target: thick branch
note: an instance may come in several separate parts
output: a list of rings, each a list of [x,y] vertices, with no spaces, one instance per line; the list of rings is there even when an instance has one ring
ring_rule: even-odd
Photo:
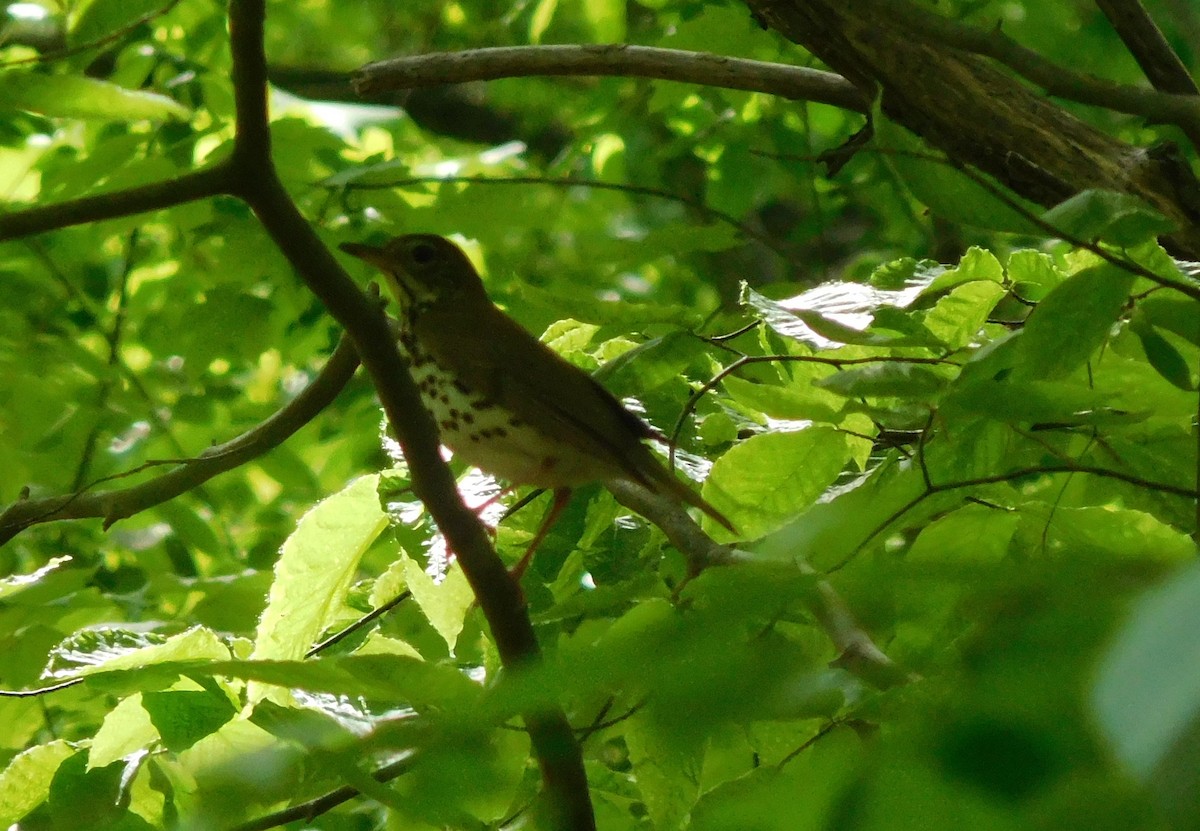
[[[619,44],[484,48],[460,52],[438,53],[393,59],[366,65],[358,71],[354,83],[359,94],[369,95],[391,90],[510,77],[592,75],[654,78],[725,88],[761,92],[795,100],[809,100],[863,113],[869,111],[870,100],[840,75],[807,68],[686,51]]]
[[[944,44],[995,59],[1052,95],[1081,103],[1144,117],[1152,121],[1175,124],[1187,130],[1200,129],[1200,99],[1191,94],[1172,94],[1116,83],[1075,71],[1051,60],[1017,42],[999,29],[983,29],[958,22],[906,0],[881,0],[891,23],[926,42]]]
[[[198,486],[219,474],[244,464],[279,445],[333,401],[353,375],[358,365],[358,358],[350,341],[343,338],[317,377],[294,399],[266,420],[229,442],[211,447],[194,459],[177,465],[165,474],[128,488],[15,502],[0,514],[0,546],[30,525],[69,519],[103,517],[106,528],[117,521],[167,501]]]
[[[1124,144],[1075,117],[1005,71],[964,48],[914,32],[912,23],[881,26],[881,22],[922,12],[916,4],[898,0],[859,0],[851,5],[836,0],[746,0],[758,17],[805,48],[866,91],[881,88],[883,112],[958,162],[976,166],[1026,198],[1048,207],[1088,188],[1120,191],[1139,197],[1173,220],[1181,230],[1171,239],[1177,249],[1193,257],[1200,257],[1200,187],[1189,170],[1170,155]],[[1182,115],[1200,103],[1177,96]]]

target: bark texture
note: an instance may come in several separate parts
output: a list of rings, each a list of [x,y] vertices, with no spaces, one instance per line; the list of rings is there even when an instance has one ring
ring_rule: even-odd
[[[906,4],[889,0],[747,0],[759,21],[804,47],[871,97],[880,94],[882,112],[955,160],[979,168],[1021,195],[1047,207],[1089,188],[1116,190],[1140,197],[1179,225],[1170,242],[1181,255],[1200,258],[1200,187],[1188,166],[1169,145],[1147,148],[1124,143],[1081,120],[995,62],[925,36],[898,12]]]

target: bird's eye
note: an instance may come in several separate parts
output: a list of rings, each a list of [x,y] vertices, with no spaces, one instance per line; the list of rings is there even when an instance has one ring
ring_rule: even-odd
[[[436,259],[437,253],[435,248],[431,244],[425,243],[419,243],[412,248],[410,253],[414,262],[420,265],[428,265]]]

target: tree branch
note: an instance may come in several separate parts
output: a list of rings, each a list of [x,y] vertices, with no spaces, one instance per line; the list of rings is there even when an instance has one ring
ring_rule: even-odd
[[[818,577],[812,591],[805,594],[803,601],[840,653],[837,664],[878,689],[886,689],[911,680],[911,676],[892,661],[857,623],[846,604],[827,580]],[[753,555],[716,542],[706,534],[692,518],[671,499],[652,492],[634,482],[616,480],[604,483],[619,502],[645,517],[662,530],[674,547],[684,555],[693,574],[711,566],[755,562]],[[817,573],[807,563],[799,562],[794,565],[805,575],[817,577]]]
[[[1184,64],[1139,0],[1096,0],[1096,5],[1105,15],[1155,88],[1164,92],[1189,96],[1200,96],[1200,90]]]
[[[120,520],[167,501],[198,486],[219,474],[244,464],[279,445],[333,401],[353,375],[358,365],[358,357],[350,341],[344,336],[315,379],[289,403],[267,419],[229,442],[209,448],[194,459],[180,463],[163,475],[128,488],[91,493],[83,492],[43,499],[26,499],[15,502],[0,514],[0,546],[31,525],[70,519],[103,517],[105,529]]]
[[[458,559],[488,621],[503,663],[511,671],[540,661],[540,649],[520,591],[495,552],[481,520],[463,504],[454,479],[440,455],[436,426],[421,401],[381,309],[364,296],[308,224],[282,185],[270,157],[270,134],[266,102],[267,72],[263,38],[265,0],[231,0],[230,22],[237,132],[232,160],[233,182],[288,261],[346,331],[371,376],[412,475],[414,493],[424,502]],[[596,828],[579,744],[561,708],[523,714],[557,828],[587,831]]]
[[[189,172],[170,179],[122,190],[92,195],[81,198],[0,215],[0,242],[81,224],[137,214],[171,207],[229,192],[229,172],[226,164],[218,164],[211,167]]]
[[[971,51],[972,39],[958,43],[930,34],[953,22],[933,14],[929,29],[916,30],[914,20],[932,16],[915,3],[898,0],[860,0],[852,4],[829,0],[746,0],[757,16],[780,33],[810,50],[832,68],[868,92],[881,88],[881,111],[956,161],[977,167],[1027,199],[1049,207],[1089,188],[1116,190],[1144,200],[1180,227],[1172,242],[1192,259],[1200,255],[1200,185],[1190,170],[1170,154],[1121,142],[1078,118],[1012,76],[1011,72]],[[1125,88],[1143,100],[1171,101],[1177,115],[1200,122],[1200,99]],[[1106,87],[1094,90],[1093,101],[1108,106],[1119,96]],[[880,24],[901,16],[900,26]],[[1170,113],[1155,111],[1155,116],[1168,121]]]
[[[626,183],[598,181],[574,177],[507,176],[503,177],[475,176],[418,176],[385,181],[372,181],[365,183],[350,182],[336,187],[348,190],[398,189],[420,184],[450,184],[461,183],[483,185],[544,185],[564,188],[579,187],[613,191],[668,200],[687,206],[711,219],[726,224],[768,248],[785,261],[794,262],[793,257],[784,244],[727,213],[711,207],[698,199],[657,188]]]
[[[880,6],[886,10],[890,23],[927,42],[941,43],[998,61],[1052,95],[1077,102],[1146,118],[1156,122],[1175,124],[1188,131],[1200,130],[1200,99],[1190,94],[1174,94],[1120,84],[1075,71],[1052,61],[1012,39],[998,27],[988,30],[961,23],[906,0],[881,0]]]
[[[794,100],[807,100],[867,114],[871,101],[856,87],[837,74],[806,68],[688,51],[621,44],[502,47],[421,55],[381,61],[364,66],[355,74],[354,85],[359,94],[371,95],[386,91],[435,85],[513,77],[546,76],[613,76],[654,78],[724,88],[766,93]]]
[[[895,522],[929,497],[942,493],[990,484],[999,484],[1033,476],[1065,474],[1081,474],[1116,480],[1151,491],[1200,501],[1200,481],[1192,488],[1144,479],[1136,475],[1098,466],[1079,464],[1072,462],[1055,465],[1028,466],[993,475],[961,480],[956,482],[933,483],[924,462],[922,441],[918,446],[918,460],[924,482],[923,491],[895,510],[867,534],[842,561],[830,568],[830,572],[839,570],[876,538]],[[1200,477],[1200,462],[1196,473]]]
[[[234,827],[231,831],[264,831],[299,820],[310,822],[316,817],[358,796],[360,792],[357,788],[346,785],[308,801],[257,818]],[[411,769],[417,758],[417,754],[408,754],[397,760],[383,766],[370,774],[377,782],[384,783],[392,780],[406,773]]]
[[[1200,95],[1200,91],[1187,69],[1139,0],[1096,0],[1096,4],[1106,17],[1154,87],[1162,92],[1195,97]],[[1200,130],[1184,127],[1185,132],[1194,147],[1200,149]]]

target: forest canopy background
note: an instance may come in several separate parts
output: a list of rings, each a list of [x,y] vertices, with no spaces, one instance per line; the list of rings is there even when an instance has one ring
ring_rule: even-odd
[[[1182,2],[688,2],[416,3],[92,2],[8,4],[0,48],[0,470],[0,767],[0,825],[25,828],[324,827],[776,828],[1196,828],[1198,714],[1197,431],[1200,325],[1197,53],[1200,13]],[[539,523],[545,496],[501,521],[494,543],[456,493],[477,504],[496,486],[440,454],[361,265],[334,253],[338,244],[418,231],[452,235],[479,266],[492,298],[552,348],[597,377],[671,439],[671,460],[738,528],[737,536],[623,489],[580,491],[518,588],[505,576]]]

